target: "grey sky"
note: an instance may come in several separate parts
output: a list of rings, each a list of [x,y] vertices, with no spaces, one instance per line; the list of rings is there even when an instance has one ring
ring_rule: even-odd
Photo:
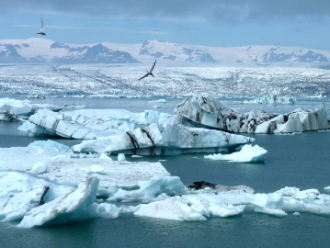
[[[168,0],[164,1],[152,0],[90,0],[59,0],[53,1],[27,0],[5,1],[1,0],[0,5],[2,10],[10,10],[14,11],[21,10],[26,10],[55,11],[67,13],[83,15],[100,16],[111,18],[158,18],[182,20],[188,18],[192,20],[210,20],[218,22],[224,22],[257,21],[262,21],[277,18],[310,18],[308,19],[330,18],[330,1],[326,0],[275,0],[271,1],[265,0]]]
[[[298,46],[330,50],[330,33],[327,29],[330,25],[330,0],[191,0],[61,0],[0,0],[0,7],[2,11],[0,18],[0,39],[24,39],[34,37],[40,25],[40,16],[44,19],[46,28],[47,38],[66,43],[91,43],[105,41],[119,43],[142,43],[148,39],[157,39],[179,43],[213,46],[269,45],[278,44],[285,46]]]

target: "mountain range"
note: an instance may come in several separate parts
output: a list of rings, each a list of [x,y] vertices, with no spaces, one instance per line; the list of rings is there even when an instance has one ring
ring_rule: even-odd
[[[260,45],[256,45],[236,47],[212,47],[193,45],[188,45],[156,40],[148,40],[141,44],[119,44],[104,42],[92,44],[79,45],[75,44],[66,44],[46,39],[38,38],[32,38],[24,40],[0,40],[0,63],[54,63],[61,64],[108,63],[114,64],[131,63],[150,63],[156,59],[164,64],[172,64],[176,65],[183,64],[211,64],[248,66],[269,65],[294,66],[298,65],[317,66],[325,66],[329,65],[330,59],[330,52],[328,51],[296,47],[288,47],[277,45],[270,46]]]

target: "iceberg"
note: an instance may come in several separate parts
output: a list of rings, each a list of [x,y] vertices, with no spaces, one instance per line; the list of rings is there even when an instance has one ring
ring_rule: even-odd
[[[246,100],[241,103],[246,104],[269,104],[273,105],[284,104],[288,104],[292,105],[296,104],[297,101],[296,98],[287,96],[282,96],[272,95],[268,95],[270,96],[259,97],[249,101],[247,100]]]
[[[126,190],[120,189],[111,197],[106,200],[112,202],[113,201],[132,202],[137,201],[146,202],[150,202],[154,201],[160,197],[165,197],[165,195],[170,196],[177,195],[181,195],[186,193],[186,189],[180,180],[180,178],[176,176],[155,176],[147,181],[142,181],[138,183],[139,189],[135,190]]]
[[[153,100],[147,102],[158,103],[164,103],[168,102],[164,99],[159,99],[157,100]]]
[[[231,153],[232,154],[225,154],[223,155],[221,154],[205,155],[204,158],[214,160],[228,160],[231,162],[263,162],[265,159],[267,152],[268,151],[263,148],[256,145],[255,146],[249,145],[244,145],[241,149],[240,151]]]
[[[85,182],[78,185],[77,189],[74,190],[42,205],[32,209],[26,213],[21,221],[18,225],[18,227],[31,228],[29,227],[40,226],[47,224],[59,224],[71,221],[74,221],[83,219],[88,218],[88,214],[87,216],[89,206],[95,201],[98,184],[98,178],[93,177],[86,180]]]
[[[150,180],[153,176],[170,176],[169,172],[158,162],[153,163],[143,162],[113,161],[107,157],[105,158],[75,158],[80,156],[72,153],[69,147],[53,141],[36,141],[26,147],[0,148],[0,170],[8,170],[29,173],[43,179],[55,182],[62,182],[70,185],[75,186],[83,182],[93,175],[98,177],[100,182],[99,187],[102,191],[107,192],[107,188],[111,187],[124,188],[131,188],[138,187],[138,182]]]
[[[42,109],[30,117],[28,121],[18,128],[21,135],[27,136],[31,136],[54,135],[66,138],[81,139],[95,139],[99,137],[103,137],[121,134],[132,130],[137,127],[144,127],[154,123],[164,124],[172,115],[151,110],[147,110],[141,113],[133,113],[126,110],[106,109],[102,110],[94,109],[84,109],[58,113],[46,109]]]
[[[5,110],[0,110],[0,121],[12,122],[15,121],[22,121],[24,120],[17,115],[9,111]]]
[[[63,108],[58,106],[47,104],[32,104],[31,101],[27,100],[18,100],[10,98],[0,98],[0,111],[8,111],[14,114],[18,115],[22,117],[27,117],[36,112],[37,110],[42,109],[48,109],[54,111],[59,111]]]
[[[74,189],[73,187],[65,184],[62,185],[50,182],[44,179],[41,179],[29,174],[17,172],[9,171],[2,171],[0,174],[0,221],[9,221],[18,220],[22,219],[25,213],[38,206],[44,203],[44,198],[46,194],[49,201],[54,199],[59,196],[66,194]]]
[[[121,213],[131,213],[136,216],[141,216],[179,221],[204,221],[210,218],[218,217],[222,218],[252,212],[282,217],[290,213],[307,213],[330,216],[330,195],[322,194],[316,189],[301,190],[295,187],[286,187],[272,193],[254,193],[253,189],[245,185],[229,186],[204,182],[196,182],[186,188],[177,176],[152,176],[145,180],[138,180],[133,188],[109,186],[101,176],[107,168],[99,171],[99,167],[94,167],[91,174],[77,185],[72,182],[68,183],[67,178],[62,178],[62,174],[57,176],[57,181],[40,177],[40,175],[33,175],[26,172],[17,172],[9,170],[0,172],[0,221],[21,221],[17,226],[27,228],[37,226],[51,225],[77,221],[89,218],[118,218]],[[57,170],[71,166],[57,164]],[[108,177],[117,175],[109,174]],[[101,193],[107,190],[107,194]],[[119,173],[125,175],[123,171]],[[73,178],[73,174],[68,178]],[[102,199],[107,199],[104,203]],[[134,173],[141,174],[146,172]]]
[[[195,95],[190,98],[188,98],[178,105],[175,110],[178,114],[192,121],[203,125],[210,128],[214,128],[228,132],[239,133],[237,132],[256,133],[276,133],[297,132],[328,129],[327,113],[324,103],[322,103],[319,109],[314,112],[310,110],[299,108],[287,114],[269,114],[262,110],[253,110],[247,113],[242,113],[238,111],[228,108],[212,97],[206,96]]]
[[[215,130],[200,128],[192,128],[177,124],[168,124],[161,126],[155,123],[145,128],[138,128],[124,134],[113,136],[99,138],[95,140],[86,140],[79,144],[72,147],[73,152],[111,153],[115,154],[120,153],[142,155],[166,155],[187,153],[212,151],[215,152],[228,149],[252,142],[255,139],[243,136],[237,135]]]

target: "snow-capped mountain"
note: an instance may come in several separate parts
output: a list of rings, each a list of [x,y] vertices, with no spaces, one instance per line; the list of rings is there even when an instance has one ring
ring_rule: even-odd
[[[72,44],[65,44],[45,39],[37,38],[33,38],[25,40],[0,40],[0,63],[106,63],[150,63],[155,59],[164,64],[188,64],[197,63],[201,64],[244,65],[252,66],[259,65],[286,65],[290,66],[295,65],[320,65],[329,64],[330,58],[330,52],[321,50],[296,47],[285,47],[277,45],[273,46],[261,46],[259,45],[223,48],[180,44],[155,40],[148,40],[142,44],[118,44],[105,42],[99,43],[82,45]]]

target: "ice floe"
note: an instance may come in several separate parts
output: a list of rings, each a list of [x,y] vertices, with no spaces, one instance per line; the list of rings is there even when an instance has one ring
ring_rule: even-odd
[[[240,135],[232,134],[216,130],[200,128],[190,128],[182,125],[174,124],[168,124],[161,126],[155,123],[145,128],[138,128],[120,135],[99,138],[95,140],[87,140],[79,144],[72,147],[73,151],[77,152],[108,153],[119,153],[145,155],[176,154],[199,152],[216,152],[222,150],[228,150],[228,148],[235,147],[252,142],[254,139]]]
[[[26,173],[27,172],[0,171],[0,221],[20,221],[19,227],[29,227],[58,224],[86,219],[99,217],[106,218],[118,218],[123,213],[133,213],[134,215],[180,221],[203,221],[213,217],[225,217],[252,212],[277,216],[285,216],[289,213],[308,213],[330,216],[330,195],[322,194],[316,189],[301,190],[294,187],[286,187],[272,193],[254,193],[253,189],[245,185],[233,186],[220,185],[203,182],[196,182],[189,187],[185,187],[177,176],[153,176],[146,180],[138,181],[136,187],[131,189],[109,186],[106,194],[101,194],[105,189],[98,183],[105,180],[99,177],[104,173],[99,171],[77,184],[65,182],[70,178],[56,177],[62,181],[55,181]],[[97,195],[106,197],[106,203],[97,199]],[[120,205],[123,201],[126,205]],[[111,174],[112,178],[117,176]],[[65,164],[62,168],[69,165]]]
[[[18,100],[10,98],[0,98],[0,111],[9,111],[11,114],[19,116],[21,118],[26,118],[35,113],[40,109],[49,109],[49,110],[57,112],[61,110],[77,109],[86,108],[86,106],[80,105],[71,104],[63,106],[63,107],[58,106],[49,104],[34,104],[30,102],[32,101],[26,100]]]
[[[162,124],[166,122],[172,115],[152,110],[147,110],[141,113],[133,113],[129,111],[120,109],[104,109],[106,110],[90,109],[77,110],[58,113],[45,109],[41,109],[35,114],[29,117],[29,121],[25,122],[22,126],[18,128],[20,134],[26,136],[56,135],[66,138],[83,139],[95,139],[99,137],[103,137],[120,134],[130,131],[138,127],[143,127],[155,123]]]
[[[236,110],[231,109],[223,105],[215,99],[209,96],[194,95],[190,98],[188,98],[176,107],[176,112],[180,115],[192,121],[199,123],[208,127],[216,128],[224,131],[233,132],[261,133],[292,132],[310,131],[313,130],[328,129],[327,112],[324,104],[322,103],[320,108],[314,112],[310,110],[299,108],[287,114],[269,114],[262,110],[253,110],[248,113],[242,113]]]
[[[281,104],[289,104],[293,105],[297,102],[296,98],[287,96],[282,96],[272,95],[268,95],[270,96],[259,97],[249,101],[247,100],[246,100],[241,103],[246,104],[270,104],[274,105]]]
[[[22,121],[24,120],[17,115],[7,110],[0,110],[0,121],[12,122],[15,121]]]
[[[219,154],[207,155],[203,156],[207,159],[216,160],[228,160],[231,162],[262,162],[265,160],[267,152],[268,151],[263,148],[256,145],[255,146],[249,145],[244,145],[241,149],[240,151],[231,153],[232,154]]]

